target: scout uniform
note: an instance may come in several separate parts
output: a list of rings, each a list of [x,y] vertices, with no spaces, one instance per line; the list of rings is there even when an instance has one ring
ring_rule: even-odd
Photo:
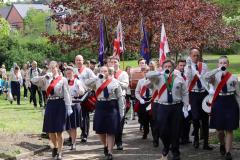
[[[135,96],[138,101],[140,101],[140,106],[138,111],[139,121],[140,124],[143,125],[144,133],[142,138],[145,139],[146,139],[149,132],[149,123],[151,127],[151,130],[153,130],[153,124],[151,116],[149,113],[150,110],[148,108],[150,104],[151,106],[150,102],[152,95],[152,90],[148,88],[145,84],[147,84],[147,79],[145,78],[143,78],[139,80],[137,86],[135,90]],[[141,100],[143,100],[146,102],[143,104],[141,104]]]
[[[73,113],[69,116],[68,117],[68,121],[70,121],[70,123],[67,123],[67,130],[79,128],[81,124],[80,122],[81,118],[81,108],[79,103],[74,102],[74,98],[75,99],[84,94],[85,90],[84,90],[82,82],[77,78],[72,78],[74,79],[68,80],[68,85],[70,90],[70,94],[72,98],[72,106]]]
[[[48,81],[45,76],[39,76],[41,77],[36,77],[32,79],[32,83],[37,86],[40,87],[46,87],[47,89],[47,98],[48,96],[46,108],[44,116],[43,128],[43,132],[49,133],[53,133],[62,132],[66,130],[67,116],[68,113],[71,108],[72,102],[67,80],[65,77],[59,76],[55,78],[49,77]],[[38,84],[44,84],[47,86],[41,86]],[[40,81],[47,81],[47,82],[44,83]]]
[[[196,64],[192,63],[190,67],[188,64],[185,68],[185,71],[188,82],[189,98],[191,107],[191,111],[193,123],[194,131],[193,130],[194,140],[194,147],[197,148],[199,147],[199,137],[200,121],[201,121],[203,136],[204,142],[203,149],[211,150],[212,149],[208,146],[209,128],[209,115],[203,111],[202,106],[202,102],[203,100],[208,94],[203,85],[197,76],[195,71],[198,71],[199,75],[202,76],[208,71],[207,66],[205,63],[199,62]]]
[[[119,133],[120,125],[120,119],[123,118],[124,114],[124,104],[121,86],[120,85],[118,81],[114,78],[110,78],[107,80],[100,79],[97,77],[90,80],[85,84],[94,88],[97,88],[96,93],[97,100],[95,114],[94,113],[93,130],[98,134],[111,134],[115,135],[115,134]],[[102,88],[103,84],[104,84],[108,85]]]
[[[182,106],[184,103],[184,106],[188,106],[189,102],[188,93],[186,84],[183,79],[183,78],[175,74],[170,74],[169,76],[165,74],[160,74],[159,72],[155,71],[154,72],[150,72],[146,74],[146,77],[150,79],[150,81],[154,78],[158,77],[159,81],[159,82],[158,86],[162,86],[157,90],[159,90],[158,95],[158,100],[159,106],[157,109],[156,122],[157,120],[157,126],[159,130],[159,135],[163,143],[164,147],[163,152],[162,151],[163,156],[167,156],[171,145],[171,150],[175,159],[179,159],[180,157],[179,146],[179,141],[180,127],[182,119]]]
[[[87,138],[89,134],[90,121],[89,112],[88,112],[86,107],[84,106],[82,106],[81,111],[81,119],[82,117],[81,123],[82,121],[81,128],[82,131],[81,136],[82,142],[86,142],[87,140]],[[85,84],[88,80],[94,77],[95,77],[95,75],[92,70],[84,66],[80,67],[82,68],[75,68],[74,72],[82,83],[84,84],[84,89],[87,90],[88,90],[88,89]]]
[[[185,117],[184,116],[183,114],[183,119],[181,128],[180,141],[181,144],[185,144],[190,143],[189,134],[190,134],[191,120],[190,111],[188,112],[189,116]],[[187,79],[183,70],[183,72],[178,71],[180,70],[175,70],[175,74],[177,74],[183,78],[187,86]]]
[[[239,126],[239,114],[240,94],[239,85],[237,77],[229,73],[229,77],[227,81],[220,91],[212,105],[212,109],[210,121],[210,127],[219,130],[225,130],[230,131],[235,130],[240,127]],[[223,72],[219,71],[217,70],[219,69],[215,69],[205,74],[205,79],[208,81],[212,81],[210,80],[214,79],[214,87],[217,88],[219,84],[222,80],[224,77]]]
[[[118,80],[120,85],[122,89],[122,91],[124,102],[126,102],[126,96],[127,91],[129,84],[129,77],[127,73],[128,72],[123,71],[119,69],[119,70],[115,72],[114,77],[114,78]],[[122,120],[121,118],[121,124],[119,133],[115,135],[115,142],[117,146],[118,149],[120,150],[124,149],[122,147],[122,135],[125,122],[125,116]],[[125,103],[124,107],[126,111],[126,103]]]

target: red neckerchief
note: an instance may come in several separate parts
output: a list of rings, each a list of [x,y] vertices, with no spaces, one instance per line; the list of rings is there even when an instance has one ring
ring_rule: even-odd
[[[74,82],[77,77],[74,76],[73,79],[69,80],[68,79],[68,84],[69,86],[73,86],[74,84]]]

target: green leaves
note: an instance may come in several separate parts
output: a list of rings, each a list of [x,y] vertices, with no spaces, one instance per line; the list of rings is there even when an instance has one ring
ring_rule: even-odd
[[[10,33],[10,26],[8,22],[9,21],[7,21],[3,18],[0,17],[0,37],[8,36]]]

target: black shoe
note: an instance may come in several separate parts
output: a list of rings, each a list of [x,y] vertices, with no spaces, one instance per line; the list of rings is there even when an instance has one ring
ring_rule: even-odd
[[[147,134],[144,134],[142,138],[143,139],[147,139]]]
[[[159,146],[159,142],[157,141],[153,141],[153,147],[156,148]]]
[[[193,144],[194,148],[197,149],[199,148],[199,141],[194,141]]]
[[[52,151],[52,157],[58,156],[57,155],[57,151],[58,149],[57,148],[53,148]]]
[[[68,139],[69,144],[70,143],[72,142],[72,138],[70,136]]]
[[[232,157],[230,152],[227,152],[225,156],[225,160],[232,160]]]
[[[123,148],[122,144],[118,144],[120,145],[117,145],[117,150],[123,150]]]
[[[188,139],[184,139],[180,141],[180,145],[185,145],[190,143],[192,142]]]
[[[220,145],[220,153],[223,157],[226,153],[225,145]]]
[[[87,138],[82,138],[81,141],[82,143],[86,143],[87,142]]]
[[[203,150],[209,150],[209,151],[213,150],[213,147],[211,147],[208,145],[204,145],[203,148]]]
[[[113,160],[113,155],[109,153],[108,152],[107,159],[108,160]]]
[[[41,133],[41,138],[49,139],[49,137],[47,133]]]
[[[165,148],[163,148],[162,153],[162,154],[165,158],[168,154],[169,152],[169,149]]]
[[[104,155],[107,156],[108,156],[108,147],[104,147]]]

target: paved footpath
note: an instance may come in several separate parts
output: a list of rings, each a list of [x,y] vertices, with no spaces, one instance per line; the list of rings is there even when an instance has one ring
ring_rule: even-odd
[[[114,150],[114,160],[159,160],[161,157],[161,151],[162,147],[161,143],[159,148],[153,148],[152,144],[152,140],[151,136],[146,140],[141,139],[142,134],[139,130],[139,124],[135,121],[128,121],[124,131],[124,150],[120,151]],[[78,138],[77,151],[70,151],[70,146],[64,146],[63,157],[64,160],[104,160],[103,151],[103,147],[99,141],[98,137],[92,132],[89,138],[87,143],[85,144],[80,143]],[[185,146],[181,146],[181,159],[184,160],[223,160],[225,159],[219,155],[219,149],[218,145],[213,145],[215,150],[211,151],[204,151],[201,149],[195,150],[191,144]],[[28,159],[33,160],[51,160],[51,151],[49,150],[45,152]],[[240,143],[234,145],[234,148],[232,154],[235,160],[240,160]],[[170,153],[169,159],[171,159],[171,155]],[[200,148],[202,147],[200,144]]]

